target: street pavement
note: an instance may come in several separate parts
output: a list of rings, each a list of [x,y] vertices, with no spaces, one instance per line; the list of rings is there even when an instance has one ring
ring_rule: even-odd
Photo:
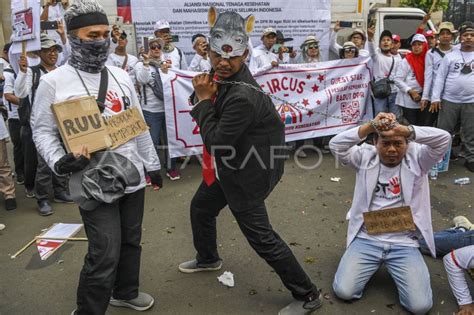
[[[163,189],[157,192],[147,187],[143,228],[141,274],[141,289],[155,296],[155,306],[144,314],[200,314],[204,315],[223,314],[275,314],[293,299],[274,272],[250,247],[240,231],[228,208],[224,209],[218,219],[218,241],[220,254],[224,261],[222,271],[189,275],[180,273],[177,268],[179,263],[194,257],[189,216],[190,201],[200,182],[200,167],[194,159],[182,172],[182,180],[172,182],[165,178]],[[319,167],[303,170],[293,158],[286,162],[285,176],[266,202],[272,225],[289,245],[304,268],[324,295],[324,306],[313,314],[406,314],[399,302],[395,284],[383,266],[368,284],[361,300],[350,303],[342,302],[335,297],[331,289],[332,280],[345,247],[347,225],[345,215],[351,203],[355,174],[353,170],[337,166],[333,157],[329,153],[321,159]],[[75,297],[79,274],[87,247],[87,242],[69,242],[45,261],[41,261],[35,248],[31,247],[13,261],[10,256],[53,223],[81,223],[76,205],[53,204],[54,214],[47,217],[39,217],[34,199],[25,199],[23,186],[17,186],[18,210],[5,212],[2,199],[0,209],[0,223],[6,224],[6,229],[0,232],[0,315],[49,314],[70,314],[75,307]],[[431,188],[434,230],[449,228],[451,219],[457,215],[466,215],[474,220],[474,202],[473,185],[459,186],[453,184],[454,178],[473,176],[462,165],[463,159],[451,163],[449,172],[440,174],[438,180],[431,182]],[[451,314],[458,308],[451,292],[441,260],[425,257],[430,272],[433,292],[433,308],[429,314]],[[225,271],[233,272],[235,279],[235,288],[226,288],[216,280]],[[106,314],[135,314],[137,312],[110,306]],[[309,158],[300,161],[307,166],[316,165],[320,158],[314,153],[309,153]],[[339,182],[330,181],[330,177],[341,177]],[[77,236],[85,236],[83,229]]]

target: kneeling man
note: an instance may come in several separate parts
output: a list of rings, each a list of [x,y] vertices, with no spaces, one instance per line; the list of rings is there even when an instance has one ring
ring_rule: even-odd
[[[336,295],[343,300],[361,299],[365,285],[384,262],[396,285],[401,305],[414,314],[424,314],[432,308],[432,294],[428,269],[418,249],[421,236],[425,239],[433,257],[435,253],[431,217],[429,183],[427,173],[442,158],[450,143],[450,134],[440,129],[429,127],[404,126],[397,123],[395,115],[390,113],[379,113],[373,121],[341,133],[333,138],[330,143],[331,152],[345,165],[350,165],[357,171],[353,202],[348,214],[349,223],[347,237],[347,248],[341,260],[334,279],[333,288]],[[367,144],[358,145],[371,133],[375,133],[375,146]]]

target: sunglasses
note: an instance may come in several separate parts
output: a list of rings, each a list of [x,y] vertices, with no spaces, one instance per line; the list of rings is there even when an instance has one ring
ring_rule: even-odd
[[[312,45],[308,46],[308,49],[317,49],[320,47],[317,45]]]
[[[344,51],[346,53],[355,53],[356,51],[356,49],[354,48],[345,48]]]
[[[162,48],[161,45],[151,45],[149,46],[150,50],[160,49],[159,50],[163,49]]]

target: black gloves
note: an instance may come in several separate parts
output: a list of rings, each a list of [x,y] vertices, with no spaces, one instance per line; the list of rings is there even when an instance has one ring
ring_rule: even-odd
[[[155,186],[159,186],[157,187],[162,188],[163,186],[163,179],[161,175],[160,170],[158,170],[154,171],[148,172],[148,176],[150,177],[152,185]]]
[[[55,163],[54,168],[55,172],[60,175],[77,172],[80,171],[86,167],[89,163],[89,159],[87,159],[84,155],[80,155],[80,156],[76,158],[73,153],[69,153],[65,155]]]

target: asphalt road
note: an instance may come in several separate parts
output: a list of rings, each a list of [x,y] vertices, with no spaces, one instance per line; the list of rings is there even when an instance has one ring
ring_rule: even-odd
[[[157,304],[146,314],[275,314],[293,299],[266,263],[255,254],[244,238],[228,209],[224,210],[218,218],[218,242],[224,263],[222,271],[187,275],[176,270],[179,263],[194,257],[189,216],[189,203],[200,181],[200,168],[195,161],[182,171],[182,180],[173,182],[166,179],[164,189],[156,193],[147,187],[145,210],[141,278],[141,290],[153,294]],[[282,181],[267,200],[268,210],[273,227],[290,246],[309,275],[325,295],[324,306],[314,314],[407,314],[399,304],[396,287],[383,266],[369,283],[361,300],[351,303],[340,302],[332,293],[331,283],[345,245],[347,225],[345,215],[351,203],[355,175],[352,169],[336,167],[334,157],[325,154],[321,164],[317,169],[308,170],[298,167],[294,160],[288,160]],[[75,297],[78,278],[87,246],[86,242],[69,242],[46,261],[41,261],[35,248],[31,247],[14,261],[9,257],[44,229],[56,222],[81,223],[76,205],[53,204],[55,213],[48,217],[41,217],[37,214],[35,201],[24,197],[23,186],[17,186],[18,209],[10,212],[5,211],[1,200],[0,221],[8,226],[0,234],[0,314],[18,315],[29,314],[69,314],[75,307]],[[452,218],[457,215],[474,216],[472,206],[474,202],[473,185],[459,186],[452,184],[455,178],[473,175],[462,166],[463,160],[451,163],[449,172],[441,174],[437,180],[431,182],[431,188],[434,230],[439,230],[448,227]],[[452,314],[457,306],[448,284],[442,261],[426,257],[431,276],[434,304],[431,314]],[[224,271],[231,271],[235,277],[235,288],[226,288],[215,279]],[[107,314],[135,314],[131,310],[109,307]],[[315,165],[318,160],[316,154],[311,154],[303,163]],[[341,177],[340,182],[331,182],[330,177]],[[78,236],[85,236],[82,230]]]

